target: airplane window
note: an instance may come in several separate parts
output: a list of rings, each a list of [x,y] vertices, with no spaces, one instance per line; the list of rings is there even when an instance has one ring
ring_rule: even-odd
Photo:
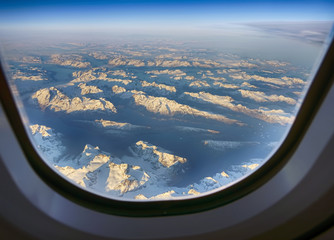
[[[59,1],[20,3],[13,2],[1,3],[0,18],[0,37],[2,64],[28,134],[37,151],[45,163],[56,173],[78,187],[98,195],[117,200],[146,201],[171,200],[197,197],[222,190],[244,179],[262,166],[278,149],[290,130],[322,56],[328,45],[328,36],[333,25],[333,4],[329,1],[281,1],[276,3],[263,1],[252,3],[241,1],[230,2],[226,1],[133,1],[91,2]]]

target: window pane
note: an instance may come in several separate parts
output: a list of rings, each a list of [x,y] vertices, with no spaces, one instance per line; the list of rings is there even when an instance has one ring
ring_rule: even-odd
[[[333,23],[333,3],[324,1],[320,3],[312,2],[249,3],[240,2],[231,4],[206,1],[190,4],[186,1],[153,3],[127,2],[106,4],[88,3],[78,6],[71,2],[64,3],[60,2],[55,3],[17,6],[13,3],[4,3],[0,11],[2,55],[9,81],[22,106],[21,113],[36,148],[46,163],[63,177],[89,191],[112,198],[147,200],[170,199],[193,196],[211,191],[218,191],[242,179],[260,167],[272,155],[282,142],[293,122],[323,51]]]

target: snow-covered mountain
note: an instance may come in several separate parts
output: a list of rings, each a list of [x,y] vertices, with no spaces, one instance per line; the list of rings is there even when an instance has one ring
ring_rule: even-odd
[[[41,109],[49,108],[56,112],[60,111],[64,111],[68,113],[79,111],[87,111],[102,110],[100,111],[108,110],[114,113],[118,112],[117,111],[116,107],[109,101],[104,98],[95,99],[91,99],[86,97],[81,97],[83,98],[77,97],[71,98],[67,96],[56,88],[54,87],[47,88],[41,89],[36,92],[32,95],[32,99],[37,99],[39,105]]]
[[[54,162],[58,162],[65,152],[66,148],[62,143],[61,138],[62,137],[60,133],[57,133],[52,129],[48,127],[41,125],[36,124],[34,125],[30,125],[30,130],[32,134],[33,138],[35,144],[34,144],[38,151],[47,161],[52,163]]]
[[[247,164],[233,166],[234,171],[224,171],[213,176],[209,176],[204,178],[198,182],[184,187],[174,187],[168,185],[168,181],[178,174],[187,171],[187,159],[176,155],[162,148],[143,141],[139,141],[129,147],[134,155],[128,156],[115,157],[110,153],[103,151],[97,146],[88,145],[84,146],[83,151],[76,156],[69,156],[63,154],[66,148],[62,144],[61,139],[61,135],[50,128],[42,125],[35,124],[30,126],[33,139],[45,160],[49,162],[60,174],[76,184],[95,193],[112,197],[122,197],[143,200],[151,199],[152,200],[173,198],[196,195],[225,186],[239,179],[252,171],[258,167],[261,161],[260,159],[251,161]]]

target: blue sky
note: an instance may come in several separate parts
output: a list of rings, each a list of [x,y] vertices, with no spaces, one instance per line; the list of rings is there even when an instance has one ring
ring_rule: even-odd
[[[141,1],[130,0],[106,1],[97,0],[85,1],[64,0],[52,1],[37,1],[33,0],[27,1],[1,1],[0,2],[0,27],[16,28],[24,27],[35,28],[43,27],[54,28],[71,28],[92,26],[100,28],[114,26],[124,27],[137,26],[156,27],[170,25],[172,26],[185,27],[192,25],[203,25],[218,24],[224,22],[294,21],[319,21],[334,20],[334,1],[327,0],[313,1],[225,1],[202,1],[194,0],[190,1],[184,0],[155,1],[151,0]]]

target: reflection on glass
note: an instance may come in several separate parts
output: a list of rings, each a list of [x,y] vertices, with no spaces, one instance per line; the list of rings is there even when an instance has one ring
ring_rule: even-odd
[[[311,70],[322,50],[327,35],[332,25],[331,18],[319,20],[315,14],[310,16],[316,21],[306,20],[299,15],[290,13],[283,14],[284,4],[271,16],[268,9],[260,9],[249,15],[245,6],[198,4],[187,7],[182,3],[141,4],[77,6],[69,4],[64,6],[34,8],[26,6],[17,9],[9,4],[2,12],[1,45],[9,80],[17,90],[24,107],[32,140],[44,160],[59,174],[89,191],[116,199],[170,199],[192,196],[224,188],[248,175],[264,163],[279,146],[294,120],[312,76]],[[300,4],[299,8],[312,13],[312,9]],[[16,12],[22,15],[14,20],[11,14]],[[235,16],[226,13],[235,10]],[[277,18],[279,10],[283,18]]]

